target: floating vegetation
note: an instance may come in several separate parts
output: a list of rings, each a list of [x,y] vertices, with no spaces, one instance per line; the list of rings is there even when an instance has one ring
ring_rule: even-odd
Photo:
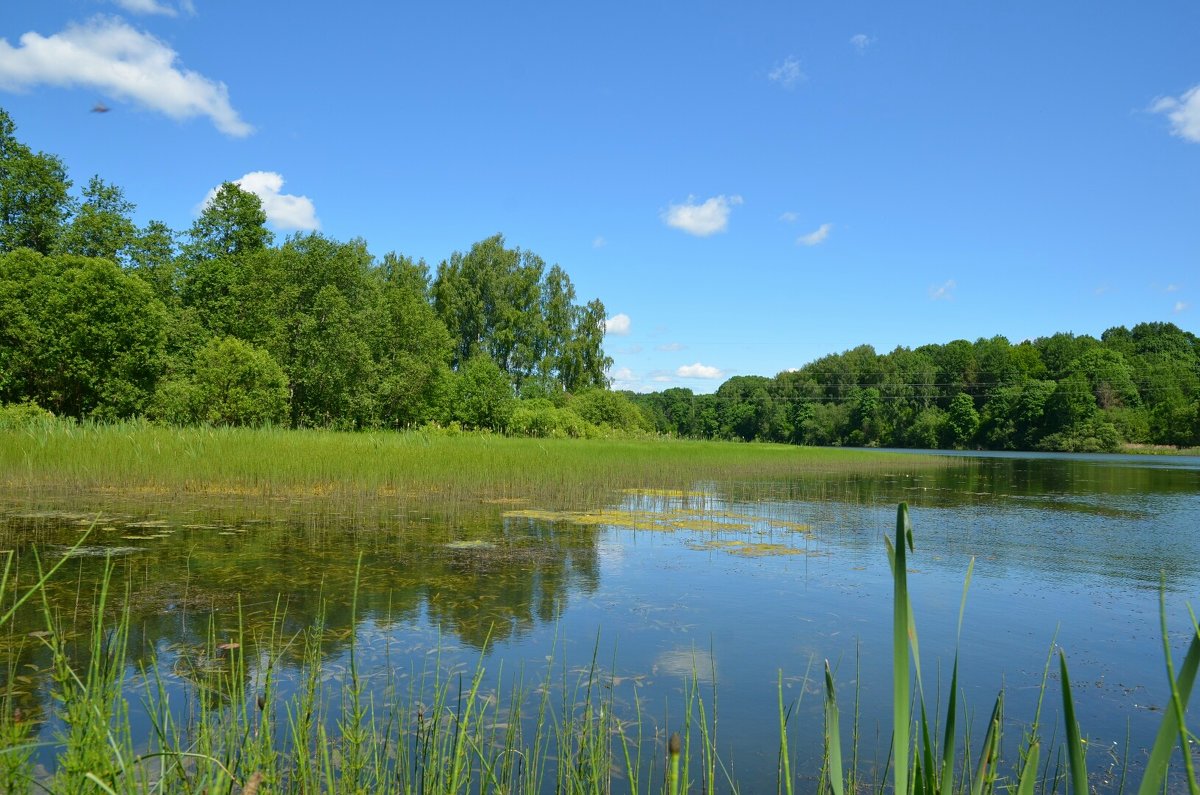
[[[552,523],[561,522],[584,526],[604,526],[618,528],[667,532],[681,530],[715,533],[778,530],[796,532],[808,532],[812,530],[811,525],[802,523],[724,511],[715,513],[708,513],[682,509],[648,510],[630,510],[610,509],[587,512],[522,509],[504,512],[504,519],[522,519]]]
[[[697,518],[695,519],[675,519],[671,521],[673,528],[706,532],[750,531],[754,525],[748,521],[729,521],[713,518]]]
[[[126,523],[126,527],[137,528],[161,528],[170,527],[171,523],[166,520],[147,520],[143,521]]]
[[[105,546],[94,545],[90,546],[78,546],[64,551],[64,557],[99,557],[131,555],[145,551],[143,547],[123,546]]]
[[[697,550],[720,550],[743,557],[763,557],[810,554],[804,550],[781,544],[772,543],[750,542],[739,540],[712,540],[701,542],[688,543],[689,548]]]
[[[445,548],[456,550],[488,550],[495,549],[498,545],[488,541],[477,539],[471,540],[457,540],[445,544]]]

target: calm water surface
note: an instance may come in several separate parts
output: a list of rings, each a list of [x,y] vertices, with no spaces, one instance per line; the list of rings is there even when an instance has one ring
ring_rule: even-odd
[[[964,576],[975,559],[961,639],[960,681],[979,737],[998,688],[1006,688],[1006,730],[1012,739],[1031,721],[1048,652],[1055,641],[1068,655],[1093,772],[1115,767],[1127,743],[1135,763],[1152,741],[1165,702],[1158,606],[1159,580],[1164,581],[1172,646],[1180,655],[1189,631],[1186,603],[1200,604],[1200,458],[996,454],[965,457],[958,467],[907,475],[901,456],[892,475],[745,483],[696,483],[679,492],[614,494],[609,504],[555,513],[525,502],[450,509],[397,507],[299,513],[285,505],[148,506],[137,512],[94,503],[71,511],[21,495],[0,501],[0,545],[17,550],[23,581],[32,578],[32,548],[59,555],[99,510],[106,510],[78,560],[71,560],[51,590],[57,612],[83,620],[106,553],[115,561],[117,590],[128,595],[135,635],[129,693],[136,714],[138,667],[156,659],[168,687],[183,693],[194,686],[182,664],[206,644],[210,626],[232,637],[240,608],[245,627],[264,633],[282,604],[286,632],[312,625],[322,608],[331,632],[323,654],[331,678],[345,670],[352,639],[369,682],[486,666],[489,686],[545,677],[548,657],[558,679],[574,677],[595,663],[618,708],[631,717],[639,701],[647,735],[676,730],[689,682],[699,680],[706,701],[717,695],[719,751],[747,792],[774,788],[778,743],[777,686],[792,704],[798,769],[817,772],[821,753],[821,667],[827,658],[835,668],[845,710],[858,690],[862,701],[862,754],[885,759],[889,741],[891,584],[882,537],[894,531],[896,503],[910,504],[917,542],[910,575],[927,692],[947,687]],[[17,637],[6,645],[2,683],[53,737],[41,619],[33,612],[19,617]],[[288,696],[298,660],[284,660],[279,697]],[[1043,721],[1057,720],[1058,686],[1054,675]],[[357,622],[351,623],[351,596],[361,555]]]

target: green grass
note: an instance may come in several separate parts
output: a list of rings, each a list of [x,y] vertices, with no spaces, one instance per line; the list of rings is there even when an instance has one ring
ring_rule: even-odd
[[[168,428],[139,423],[92,425],[49,423],[22,430],[0,430],[0,491],[48,498],[56,494],[84,495],[144,502],[228,497],[356,502],[382,500],[447,504],[518,500],[553,509],[604,504],[614,490],[625,488],[687,488],[699,480],[730,482],[810,476],[871,475],[956,466],[952,459],[840,449],[658,439],[535,439],[485,435],[453,435],[431,431],[352,433],[313,430]]]

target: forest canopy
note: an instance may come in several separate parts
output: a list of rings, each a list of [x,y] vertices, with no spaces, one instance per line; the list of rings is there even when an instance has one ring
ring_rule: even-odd
[[[432,425],[538,436],[587,436],[610,431],[795,444],[985,449],[1114,450],[1126,444],[1200,445],[1200,340],[1169,322],[1111,328],[1098,338],[1064,333],[1013,344],[1003,337],[934,344],[882,354],[865,345],[774,376],[736,376],[708,395],[677,387],[649,395],[608,391],[609,359],[603,349],[606,309],[597,298],[580,304],[566,270],[496,235],[452,254],[435,268],[395,252],[376,258],[361,238],[342,242],[311,232],[276,241],[257,195],[223,183],[188,230],[177,231],[156,220],[139,227],[123,190],[95,176],[76,195],[62,160],[18,141],[11,118],[0,108],[0,420],[42,416],[105,421],[138,417],[169,424],[252,425],[354,429]]]
[[[1015,450],[1113,451],[1127,444],[1193,446],[1200,443],[1200,339],[1170,323],[1145,323],[1108,329],[1100,338],[1061,333],[1013,345],[1002,336],[895,350],[883,355],[866,345],[823,358],[771,378],[741,375],[727,380],[710,396],[678,388],[634,398],[660,432],[686,436],[784,442],[793,444]]]

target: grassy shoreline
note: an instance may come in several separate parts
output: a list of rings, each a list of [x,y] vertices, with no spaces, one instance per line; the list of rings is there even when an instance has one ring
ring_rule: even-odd
[[[865,450],[648,438],[570,439],[513,438],[486,434],[451,434],[426,431],[355,433],[315,430],[220,428],[165,428],[142,423],[88,426],[52,423],[20,431],[0,431],[0,491],[25,494],[136,495],[152,499],[241,497],[251,499],[435,501],[459,503],[531,499],[550,508],[601,502],[615,490],[630,488],[685,488],[698,481],[744,481],[767,478],[871,475],[955,466],[952,459]]]

